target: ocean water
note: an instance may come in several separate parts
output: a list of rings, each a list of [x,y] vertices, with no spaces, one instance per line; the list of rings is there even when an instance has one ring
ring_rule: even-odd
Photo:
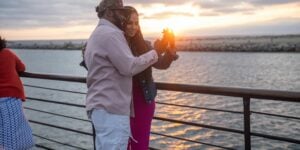
[[[175,83],[197,85],[206,85],[250,88],[295,91],[300,91],[300,53],[236,53],[204,52],[179,52],[180,58],[172,64],[170,68],[166,70],[154,70],[154,80],[160,82]],[[78,65],[81,60],[81,51],[40,50],[21,50],[14,50],[26,64],[28,72],[32,72],[80,76],[85,77],[86,71]],[[243,135],[174,123],[153,120],[152,127],[152,131],[165,134],[202,142],[210,143],[236,149],[244,149],[244,140]],[[238,114],[169,106],[157,104],[155,114],[156,116],[211,125],[243,130],[243,116]],[[243,111],[243,106],[242,99],[230,97],[165,91],[160,91],[155,101],[177,104],[230,110]],[[282,118],[251,114],[251,131],[272,135],[281,136],[300,140],[300,120]],[[56,139],[62,142],[78,146],[87,149],[93,149],[92,137],[42,126],[31,123],[34,133],[52,139]],[[294,116],[300,117],[300,104],[275,101],[266,101],[253,99],[251,102],[251,110],[263,112]],[[49,123],[82,131],[91,132],[91,123],[78,121],[41,113],[25,109],[26,114],[29,119]],[[43,99],[80,104],[85,104],[85,95],[51,91],[28,87],[25,87],[27,97],[43,98]],[[162,149],[178,150],[219,149],[214,147],[164,137],[155,135],[151,135],[151,147]],[[23,106],[86,119],[86,114],[84,109],[45,103],[28,100]],[[85,92],[87,91],[85,84],[65,82],[22,78],[24,84],[36,85],[54,88]],[[300,145],[261,138],[252,136],[252,145],[253,149],[300,149]],[[57,149],[77,149],[47,141],[40,138],[36,137],[36,142]]]

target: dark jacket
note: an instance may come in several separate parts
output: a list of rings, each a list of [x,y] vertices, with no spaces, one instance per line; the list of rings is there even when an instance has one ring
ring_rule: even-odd
[[[159,55],[158,61],[150,67],[146,69],[150,69],[147,71],[145,71],[133,77],[138,80],[139,80],[140,86],[141,87],[143,91],[144,97],[147,103],[151,103],[155,98],[157,94],[157,89],[153,79],[152,72],[152,67],[156,68],[157,69],[165,69],[169,68],[172,62],[177,56],[174,56],[168,52],[163,53],[165,54]],[[153,49],[150,42],[146,41],[145,42],[147,43],[148,49],[149,50]]]

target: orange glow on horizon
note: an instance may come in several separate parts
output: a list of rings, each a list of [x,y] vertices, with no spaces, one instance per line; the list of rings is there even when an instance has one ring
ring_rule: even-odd
[[[229,28],[233,28],[237,26],[252,25],[259,24],[263,24],[285,18],[290,19],[300,19],[300,5],[296,3],[287,4],[270,6],[265,8],[255,9],[251,6],[246,4],[242,4],[235,7],[241,9],[249,9],[253,8],[253,12],[248,14],[243,13],[241,12],[211,16],[201,14],[209,14],[211,10],[199,8],[194,6],[190,3],[184,5],[168,6],[158,4],[147,7],[138,6],[138,9],[143,16],[140,19],[142,29],[145,34],[150,35],[157,35],[163,28],[168,27],[174,30],[174,32],[177,36],[193,34],[196,31],[201,34],[201,32],[212,31],[216,29]],[[166,17],[162,16],[158,18],[146,18],[149,16],[157,14],[163,14],[163,12],[170,13],[171,11],[175,15],[170,15]]]

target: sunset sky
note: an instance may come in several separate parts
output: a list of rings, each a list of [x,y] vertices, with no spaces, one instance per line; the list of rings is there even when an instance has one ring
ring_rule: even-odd
[[[168,27],[173,29],[178,36],[199,36],[222,35],[254,35],[287,34],[300,34],[300,0],[124,0],[124,5],[130,5],[135,7],[139,11],[141,27],[145,37],[152,37],[159,36],[163,28]],[[50,0],[46,1],[42,0],[0,0],[0,35],[9,40],[32,40],[55,39],[86,39],[94,29],[98,21],[95,11],[95,7],[99,2],[99,0]]]

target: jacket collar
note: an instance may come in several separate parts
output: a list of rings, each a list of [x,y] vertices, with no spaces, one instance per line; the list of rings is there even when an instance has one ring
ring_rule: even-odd
[[[118,28],[118,27],[108,20],[103,18],[102,17],[99,21],[98,26],[105,25],[109,26],[121,32],[124,32],[122,30]]]

